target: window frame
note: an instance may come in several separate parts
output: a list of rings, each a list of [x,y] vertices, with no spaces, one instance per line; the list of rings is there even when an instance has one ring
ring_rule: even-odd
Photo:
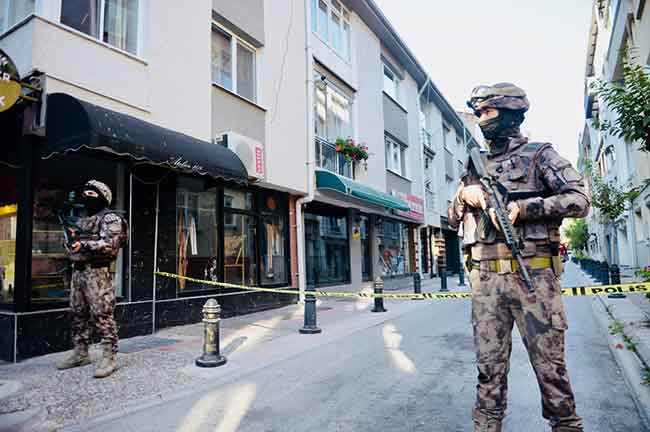
[[[144,4],[149,0],[138,0],[137,13],[137,23],[136,52],[133,53],[108,42],[103,40],[103,36],[105,21],[105,12],[106,0],[99,0],[98,21],[98,26],[99,34],[95,35],[89,34],[74,28],[66,24],[62,21],[63,5],[64,0],[56,0],[55,8],[57,23],[65,28],[89,38],[127,55],[145,59],[145,40],[144,36],[145,30],[145,10],[148,10],[148,4]],[[38,5],[41,0],[36,0],[35,7],[38,10]]]
[[[255,104],[258,104],[259,90],[259,79],[258,75],[259,53],[257,48],[256,48],[216,21],[212,19],[212,25],[211,32],[218,31],[222,32],[230,37],[231,66],[231,71],[232,89],[229,89],[220,83],[215,81],[212,71],[212,57],[211,60],[211,80],[212,84],[229,92],[233,93],[242,98]],[[255,81],[253,84],[254,98],[252,99],[239,93],[238,78],[238,66],[237,62],[238,52],[237,54],[238,45],[251,52],[253,60],[253,71],[252,76]]]
[[[346,62],[350,62],[352,50],[350,12],[343,3],[339,0],[311,0],[310,5],[311,11],[310,16],[312,20],[311,27],[312,33],[316,35],[319,39],[329,47]],[[339,49],[335,48],[334,43],[333,22],[335,16],[338,19],[341,39]],[[320,21],[321,2],[326,6],[327,18],[326,28],[322,29]],[[338,10],[332,3],[335,1],[339,4]]]
[[[401,177],[405,178],[407,177],[406,150],[407,146],[394,139],[387,134],[385,134],[385,150],[387,154],[386,159],[386,169],[391,172]],[[395,154],[397,157],[397,164],[400,166],[396,169],[393,163]]]
[[[382,91],[387,95],[397,102],[399,102],[400,90],[400,80],[399,76],[391,65],[384,61],[382,61]],[[386,78],[390,79],[393,83],[392,91],[387,91],[386,86]],[[387,70],[392,77],[392,78],[386,74]]]

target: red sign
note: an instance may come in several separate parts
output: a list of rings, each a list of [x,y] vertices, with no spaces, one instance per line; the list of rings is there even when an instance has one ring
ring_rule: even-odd
[[[264,173],[263,164],[263,152],[261,147],[257,146],[255,148],[255,164],[256,174],[261,175],[265,174]]]
[[[406,194],[399,192],[394,192],[395,196],[405,201],[409,207],[409,211],[405,211],[395,210],[396,214],[407,218],[422,222],[424,221],[424,201],[422,198],[415,196]]]

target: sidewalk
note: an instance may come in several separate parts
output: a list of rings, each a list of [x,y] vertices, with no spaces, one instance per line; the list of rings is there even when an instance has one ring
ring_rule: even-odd
[[[625,298],[610,298],[604,295],[591,297],[592,306],[599,322],[608,335],[610,349],[617,361],[633,394],[639,410],[646,415],[646,422],[650,422],[650,386],[641,384],[643,379],[650,380],[650,369],[646,369],[650,364],[650,300],[643,294],[627,294]],[[577,286],[600,285],[600,282],[594,280],[581,270],[579,266],[571,262],[567,262],[564,281],[566,286]],[[624,278],[621,283],[630,283],[638,281],[638,279]],[[636,352],[629,350],[633,348]]]
[[[94,365],[62,371],[55,370],[55,363],[69,353],[57,353],[31,359],[19,363],[0,366],[0,381],[9,380],[21,388],[12,395],[0,395],[0,432],[25,430],[34,431],[47,431],[88,419],[110,411],[132,407],[141,401],[164,397],[205,385],[214,374],[210,371],[195,367],[194,360],[202,351],[202,323],[161,330],[153,335],[132,338],[121,341],[118,362],[119,369],[109,378],[98,380],[92,377]],[[221,320],[221,351],[229,360],[230,371],[235,372],[245,359],[241,355],[253,350],[256,356],[261,346],[264,359],[255,358],[257,363],[268,361],[271,356],[303,349],[334,334],[344,334],[360,327],[373,325],[404,313],[424,303],[410,300],[384,300],[388,313],[369,313],[373,301],[369,299],[345,299],[325,298],[317,302],[318,324],[323,330],[323,335],[302,335],[299,343],[295,343],[295,335],[303,323],[303,306],[299,304],[253,314]],[[422,292],[439,291],[440,280],[436,279],[422,284]],[[467,291],[467,287],[457,287],[457,281],[448,278],[448,288],[452,291]],[[91,357],[96,360],[100,355],[99,345],[91,349]],[[27,428],[8,427],[11,422]],[[413,292],[408,289],[392,292]],[[28,427],[26,422],[30,417],[32,422]]]

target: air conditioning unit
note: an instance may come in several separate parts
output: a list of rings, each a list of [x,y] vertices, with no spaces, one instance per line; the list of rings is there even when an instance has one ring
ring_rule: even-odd
[[[248,173],[249,178],[257,180],[263,180],[265,171],[264,154],[264,148],[263,144],[253,139],[235,132],[228,131],[213,139],[214,144],[223,145],[235,153],[242,161]]]

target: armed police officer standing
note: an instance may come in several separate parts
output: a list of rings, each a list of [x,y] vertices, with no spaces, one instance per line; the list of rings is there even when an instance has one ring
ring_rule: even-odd
[[[511,334],[515,322],[528,352],[541,392],[543,418],[547,418],[554,432],[583,431],[582,420],[576,413],[574,396],[565,365],[564,336],[567,327],[559,280],[562,271],[558,253],[560,239],[559,228],[564,217],[585,217],[590,207],[581,175],[547,143],[530,142],[520,134],[519,128],[529,107],[525,92],[512,83],[475,87],[468,104],[479,119],[479,125],[486,139],[487,156],[474,151],[475,163],[470,162],[448,211],[450,226],[461,228],[467,268],[472,292],[472,320],[478,372],[477,396],[473,413],[475,431],[500,432],[507,405],[507,378],[512,343]],[[500,220],[491,204],[502,204],[503,213]],[[486,178],[497,188],[486,188]],[[487,194],[498,189],[500,194]],[[479,165],[485,172],[480,174]]]
[[[100,331],[103,350],[103,357],[94,374],[99,379],[112,374],[117,367],[117,348],[118,338],[114,312],[116,299],[112,273],[108,269],[126,242],[127,236],[126,221],[122,216],[113,210],[108,209],[112,201],[112,194],[108,185],[96,180],[90,180],[84,186],[83,199],[88,215],[79,220],[77,229],[65,228],[70,231],[67,237],[72,239],[72,243],[66,245],[73,268],[70,297],[71,325],[74,350],[70,356],[57,364],[57,369],[67,369],[91,363],[88,351],[91,340],[91,321],[95,323]]]

